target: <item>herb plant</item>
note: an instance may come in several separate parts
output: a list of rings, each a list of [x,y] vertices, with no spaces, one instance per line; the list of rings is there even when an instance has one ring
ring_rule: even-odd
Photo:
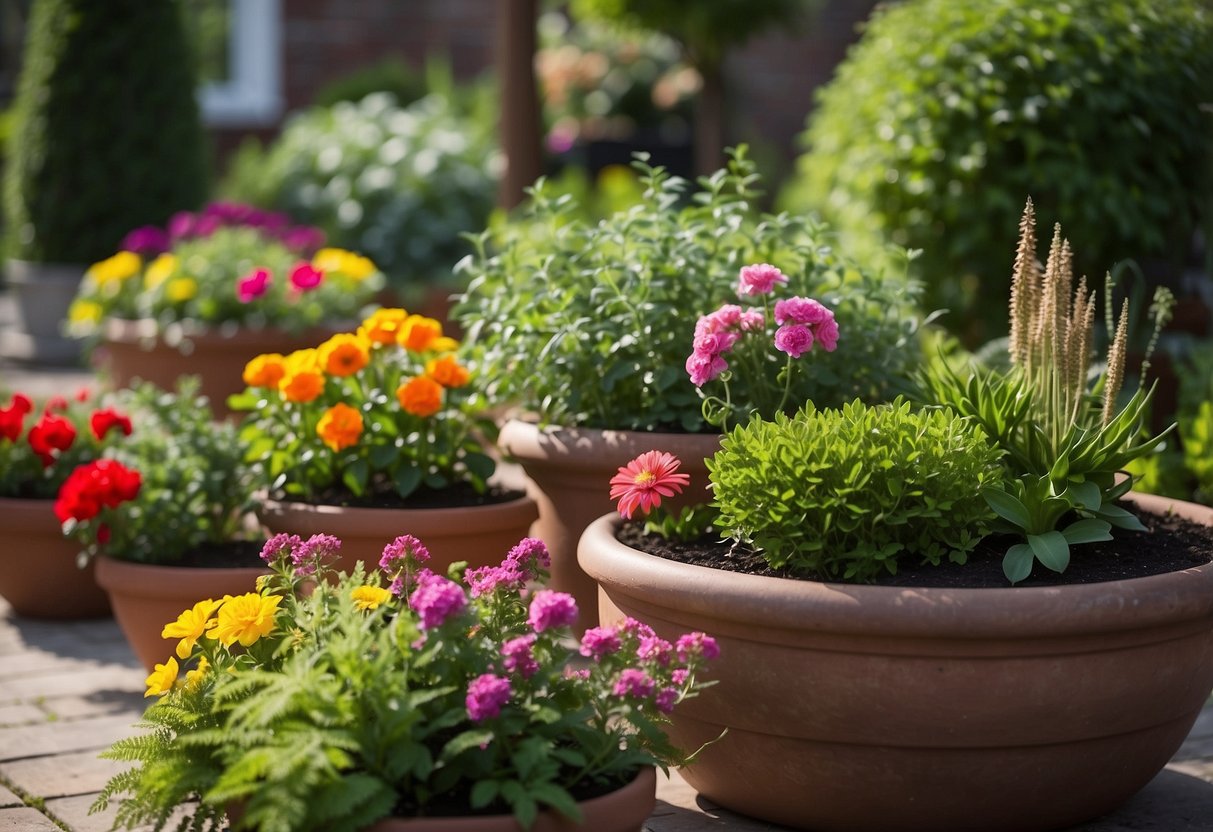
[[[961,564],[989,529],[993,515],[979,491],[1001,481],[1000,452],[976,425],[948,410],[913,411],[909,403],[899,399],[890,404],[870,407],[856,401],[837,409],[818,410],[811,402],[792,417],[777,412],[772,422],[756,418],[725,435],[720,451],[707,462],[719,517],[716,523],[727,536],[756,546],[772,566],[827,580],[866,580],[897,571],[897,561],[912,557],[935,565],[946,559]]]
[[[1036,260],[1035,212],[1030,200],[1024,212],[1010,298],[1010,370],[971,371],[965,378],[938,362],[924,376],[929,398],[975,420],[1004,453],[1008,480],[983,489],[987,500],[1001,518],[1000,529],[1023,535],[1026,541],[1011,546],[1004,559],[1004,574],[1013,584],[1027,577],[1037,560],[1053,571],[1063,572],[1069,563],[1071,545],[1111,539],[1111,527],[1144,530],[1134,515],[1114,503],[1132,487],[1132,477],[1116,477],[1133,460],[1151,451],[1168,431],[1151,437],[1144,432],[1152,391],[1138,389],[1123,405],[1118,398],[1125,378],[1129,306],[1124,302],[1112,336],[1105,367],[1090,373],[1096,300],[1083,278],[1074,288],[1070,247],[1057,226],[1044,271]],[[1156,334],[1170,313],[1166,291],[1156,303]]]
[[[553,198],[542,180],[531,191],[530,217],[479,237],[476,253],[459,264],[471,283],[454,313],[467,329],[491,401],[518,404],[545,422],[596,428],[703,431],[708,428],[695,387],[687,378],[686,363],[695,322],[736,291],[742,265],[774,262],[788,278],[787,293],[815,298],[833,311],[853,357],[844,373],[820,362],[796,378],[790,401],[814,400],[821,406],[837,405],[856,397],[875,402],[887,398],[916,361],[916,285],[902,277],[858,269],[831,248],[827,229],[803,217],[759,212],[756,168],[739,147],[729,167],[699,181],[700,192],[688,196],[686,182],[638,161],[645,189],[643,202],[592,224],[576,218],[571,197]]]
[[[687,634],[671,645],[635,619],[587,630],[577,643],[568,629],[578,613],[572,596],[541,588],[549,558],[541,541],[521,541],[500,565],[442,577],[423,568],[429,554],[421,542],[406,534],[385,548],[379,570],[331,579],[326,564],[341,542],[323,534],[304,541],[281,534],[268,542],[262,555],[275,571],[253,594],[201,601],[165,627],[165,638],[178,639],[175,652],[149,676],[147,695],[160,697],[143,715],[147,733],[118,742],[105,756],[138,764],[110,780],[94,805],[95,811],[124,794],[115,822],[130,827],[149,822],[161,830],[180,806],[187,803],[193,829],[219,829],[227,807],[242,805],[242,827],[268,832],[363,829],[385,816],[512,813],[522,828],[529,828],[541,809],[578,819],[577,797],[622,787],[643,766],[685,763],[660,726],[675,705],[701,688],[694,675],[719,652],[713,639],[700,633]]]
[[[249,461],[256,463],[272,493],[311,500],[356,498],[387,493],[406,498],[423,488],[438,491],[463,482],[482,493],[496,465],[483,451],[483,442],[495,439],[495,425],[469,402],[471,373],[456,357],[457,341],[442,334],[441,322],[396,308],[376,310],[355,332],[337,334],[318,346],[286,355],[267,354],[254,357],[244,369],[247,391],[228,400],[233,409],[250,413],[239,433]]]

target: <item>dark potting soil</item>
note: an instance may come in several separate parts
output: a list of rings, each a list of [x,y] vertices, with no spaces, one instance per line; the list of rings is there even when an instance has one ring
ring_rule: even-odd
[[[261,567],[265,566],[260,557],[265,540],[249,540],[247,541],[231,541],[220,544],[209,544],[186,552],[180,560],[167,565],[195,568],[230,568]]]
[[[311,499],[287,498],[315,505],[335,505],[345,507],[407,509],[423,509],[482,506],[507,502],[523,496],[523,492],[508,490],[493,486],[483,493],[479,493],[468,483],[460,483],[438,490],[422,487],[404,499],[390,486],[380,487],[361,496],[356,496],[343,487],[333,486]]]
[[[1029,578],[1015,586],[1041,586],[1093,583],[1148,576],[1186,569],[1213,562],[1213,528],[1171,515],[1160,515],[1137,511],[1133,505],[1120,504],[1138,516],[1148,532],[1133,532],[1113,528],[1114,540],[1071,547],[1071,561],[1065,573],[1057,574],[1037,562]],[[621,543],[653,555],[684,563],[749,574],[809,580],[823,580],[815,576],[794,574],[785,569],[772,569],[761,554],[744,545],[721,542],[713,534],[685,544],[644,533],[642,520],[625,523],[616,536]],[[1022,540],[1008,535],[991,535],[984,539],[963,565],[947,562],[936,566],[918,563],[908,558],[898,563],[898,573],[884,575],[870,582],[875,585],[959,588],[1005,588],[1009,585],[1002,571],[1002,557],[1009,546]]]

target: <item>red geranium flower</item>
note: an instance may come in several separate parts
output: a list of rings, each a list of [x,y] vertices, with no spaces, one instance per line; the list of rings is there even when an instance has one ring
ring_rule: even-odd
[[[619,500],[618,511],[625,519],[630,518],[638,506],[646,514],[660,505],[661,497],[670,497],[681,492],[683,487],[690,483],[689,475],[675,473],[681,463],[673,454],[657,451],[651,451],[642,454],[625,466],[618,469],[618,473],[610,480],[610,499]]]
[[[31,447],[41,460],[44,467],[50,467],[54,461],[53,449],[62,452],[70,448],[76,437],[76,430],[70,421],[48,411],[30,430],[28,440]]]
[[[24,418],[26,411],[22,411],[15,402],[7,408],[0,408],[0,437],[14,443],[20,437],[24,426]]]
[[[61,523],[70,518],[79,521],[88,520],[98,515],[103,507],[115,508],[123,502],[133,499],[137,496],[141,486],[141,476],[139,472],[128,468],[113,460],[103,459],[79,466],[73,470],[60,489],[53,509]]]
[[[12,398],[11,408],[14,408],[23,415],[32,412],[33,405],[30,399],[26,396],[20,393],[15,393]]]
[[[60,412],[65,411],[68,407],[68,401],[62,396],[54,396],[47,400],[46,409],[47,412],[52,412],[56,411]]]
[[[95,437],[99,440],[103,440],[111,429],[117,427],[125,437],[131,435],[132,425],[130,418],[110,408],[106,408],[93,413],[90,419],[90,427]]]

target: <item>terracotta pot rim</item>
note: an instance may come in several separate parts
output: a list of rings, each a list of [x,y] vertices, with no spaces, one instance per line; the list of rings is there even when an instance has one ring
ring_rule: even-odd
[[[194,576],[199,600],[218,592],[212,586],[231,584],[231,579],[251,575],[271,574],[268,567],[209,567],[151,564],[125,560],[102,554],[96,560],[96,581],[104,590],[111,592],[121,590],[123,594],[153,598],[161,598],[164,582],[168,579],[178,579],[185,571]]]
[[[347,322],[322,323],[299,330],[292,330],[276,325],[253,326],[248,324],[225,322],[213,324],[187,319],[163,325],[157,320],[149,318],[134,319],[110,317],[103,322],[103,339],[109,343],[137,345],[149,340],[160,340],[167,326],[180,328],[182,337],[203,346],[225,346],[234,348],[261,347],[267,340],[288,339],[292,341],[319,342],[344,328]]]
[[[1213,563],[1170,573],[1110,582],[1044,587],[988,588],[890,587],[817,582],[742,574],[681,563],[649,555],[619,543],[614,536],[623,519],[613,512],[598,519],[587,529],[578,550],[581,567],[599,582],[607,579],[635,599],[685,611],[712,615],[714,619],[793,631],[824,631],[864,636],[945,637],[957,640],[987,638],[1010,639],[1123,631],[1183,621],[1213,619]],[[1173,507],[1179,514],[1213,526],[1213,508],[1145,495],[1130,496],[1147,511],[1161,512]]]
[[[519,491],[517,496],[506,501],[476,505],[428,508],[348,507],[331,504],[318,504],[265,497],[261,498],[256,513],[260,519],[302,515],[319,518],[342,516],[348,522],[354,522],[368,534],[384,527],[399,528],[403,522],[419,528],[448,528],[453,519],[471,515],[477,519],[465,522],[469,533],[477,528],[494,527],[501,523],[515,522],[519,513],[530,513],[535,511],[533,498]]]
[[[681,457],[702,452],[706,444],[719,443],[721,433],[688,433],[656,432],[549,425],[541,427],[537,422],[509,418],[501,428],[498,444],[505,453],[525,459],[592,458],[606,452],[613,457],[622,456],[632,457],[651,450],[664,450]]]

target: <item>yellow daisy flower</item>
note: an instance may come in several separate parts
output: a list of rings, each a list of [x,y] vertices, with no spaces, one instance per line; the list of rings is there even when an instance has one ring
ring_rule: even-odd
[[[187,690],[196,690],[203,682],[210,668],[209,662],[205,656],[200,656],[199,661],[196,668],[185,673],[185,686]]]
[[[204,635],[211,617],[222,602],[209,599],[197,602],[191,609],[183,611],[174,622],[164,625],[161,636],[166,639],[176,638],[180,639],[176,648],[176,655],[182,659],[188,658],[196,641]]]
[[[247,593],[239,596],[226,596],[219,610],[217,621],[207,632],[207,638],[216,639],[227,648],[238,642],[244,647],[248,647],[271,632],[275,625],[275,615],[282,596],[262,596],[255,593]]]
[[[165,288],[165,296],[171,303],[180,303],[185,302],[195,297],[198,291],[198,284],[193,278],[187,277],[175,278],[168,282]]]
[[[168,279],[176,271],[178,264],[178,258],[171,254],[166,253],[158,256],[148,267],[144,275],[144,287],[150,290],[156,289]]]
[[[153,671],[146,679],[147,690],[143,697],[159,696],[171,691],[177,680],[179,669],[178,661],[171,656],[164,664],[156,664]]]
[[[374,610],[391,599],[392,594],[388,589],[367,585],[363,585],[353,590],[351,596],[357,608],[363,611]]]

